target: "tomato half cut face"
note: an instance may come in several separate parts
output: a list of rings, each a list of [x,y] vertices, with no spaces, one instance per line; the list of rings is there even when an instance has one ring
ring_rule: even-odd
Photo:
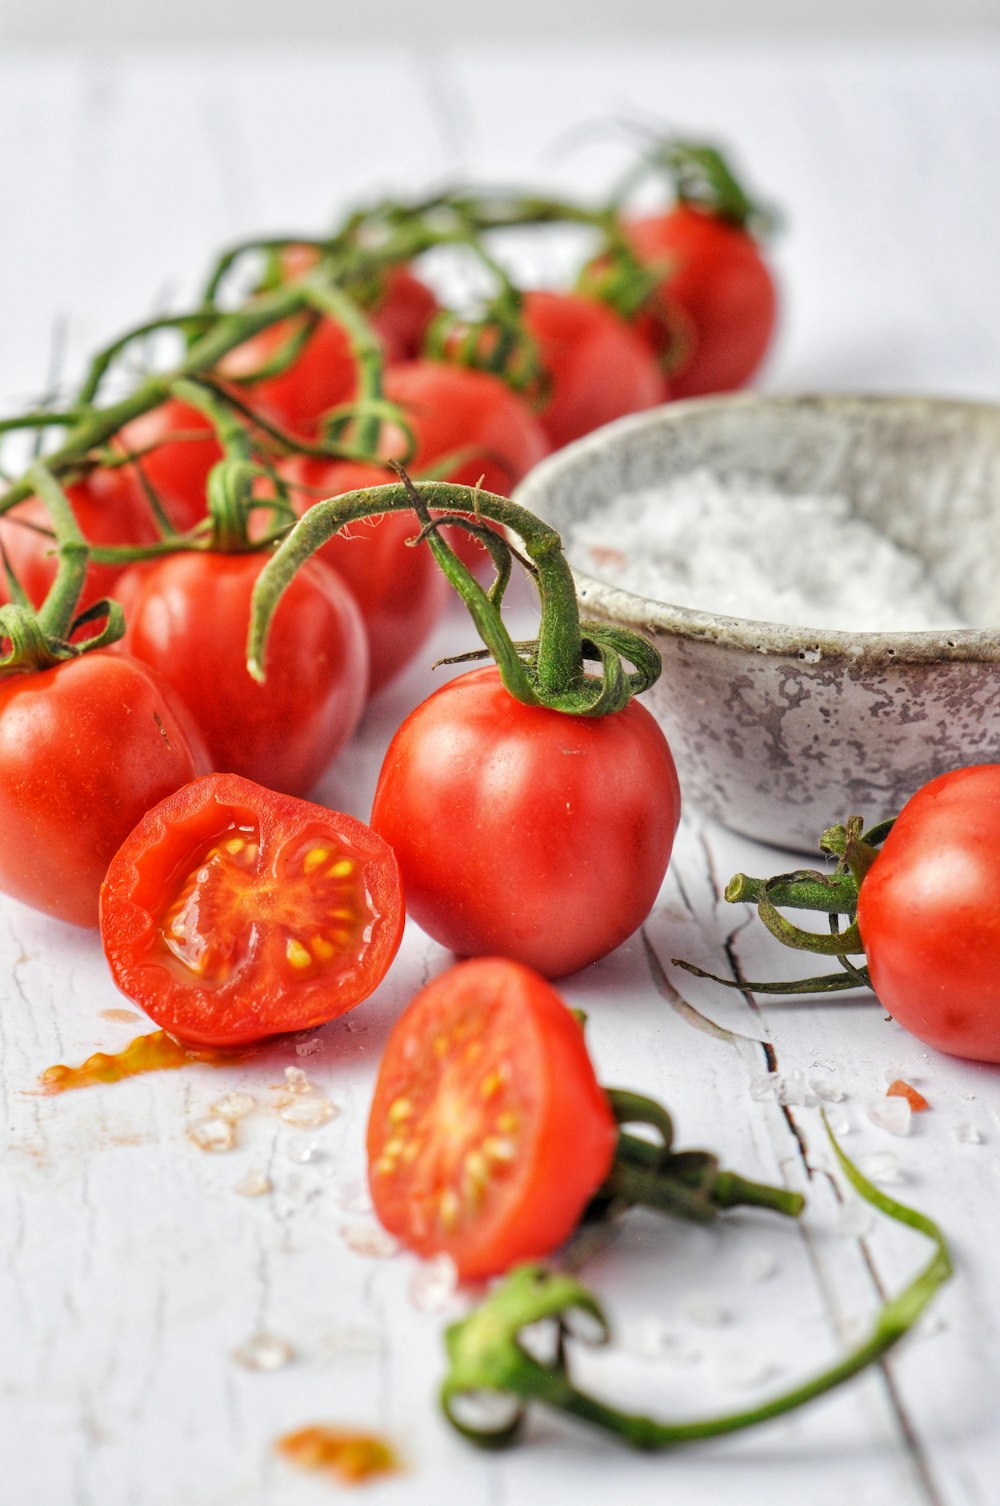
[[[167,1031],[187,1041],[224,1046],[318,1025],[343,1013],[369,995],[383,978],[398,948],[403,926],[402,892],[395,858],[386,843],[354,817],[273,792],[238,776],[225,774],[195,780],[147,813],[112,860],[101,894],[101,937],[117,986]]]
[[[375,1208],[384,1226],[422,1256],[443,1252],[454,1259],[460,1276],[471,1280],[502,1272],[518,1261],[547,1254],[568,1236],[611,1167],[617,1128],[586,1051],[582,1028],[551,986],[535,972],[510,960],[486,958],[458,964],[420,991],[397,1022],[384,1053],[370,1116],[367,1140],[370,1185]]]

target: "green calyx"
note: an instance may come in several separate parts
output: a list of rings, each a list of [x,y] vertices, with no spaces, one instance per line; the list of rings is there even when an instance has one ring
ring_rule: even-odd
[[[568,1340],[608,1343],[609,1325],[598,1299],[576,1279],[535,1265],[520,1266],[495,1287],[481,1305],[446,1331],[448,1369],[439,1395],[444,1414],[458,1432],[480,1447],[495,1448],[513,1444],[531,1404],[542,1404],[598,1428],[639,1449],[662,1450],[747,1429],[790,1412],[827,1393],[882,1360],[916,1322],[953,1270],[945,1238],[935,1221],[875,1188],[842,1152],[827,1124],[826,1128],[841,1171],[863,1199],[892,1220],[930,1239],[934,1251],[929,1261],[897,1296],[884,1303],[867,1337],[826,1370],[751,1408],[705,1418],[668,1422],[620,1410],[576,1386],[570,1370]],[[551,1341],[548,1354],[537,1358],[538,1324],[549,1324]],[[478,1420],[471,1410],[482,1400],[490,1401],[494,1418]],[[529,1328],[534,1333],[530,1349],[523,1338]]]
[[[259,577],[253,597],[247,652],[249,673],[259,680],[264,678],[268,628],[278,602],[298,569],[339,530],[362,519],[393,511],[414,510],[419,529],[413,544],[430,546],[439,565],[462,598],[508,692],[520,702],[577,715],[600,716],[623,710],[631,698],[653,685],[660,672],[660,656],[648,641],[626,630],[580,620],[573,579],[557,532],[509,499],[475,488],[440,482],[412,483],[404,472],[398,484],[359,490],[312,506],[279,547]],[[532,575],[540,599],[538,638],[525,644],[512,641],[499,610],[514,558]],[[444,525],[461,527],[485,544],[496,568],[495,580],[487,591],[465,567],[440,533]],[[519,552],[488,524],[495,523],[521,538]],[[587,674],[587,662],[596,663],[599,674]]]

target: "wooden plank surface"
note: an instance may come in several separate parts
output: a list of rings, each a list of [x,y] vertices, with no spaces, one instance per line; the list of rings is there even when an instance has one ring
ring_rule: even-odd
[[[818,1106],[751,1096],[771,1049],[784,1073],[843,1086],[839,1114],[852,1155],[896,1155],[901,1193],[940,1218],[953,1239],[960,1275],[891,1365],[804,1413],[745,1437],[659,1459],[641,1458],[545,1419],[530,1429],[530,1447],[498,1459],[480,1457],[448,1432],[434,1410],[444,1316],[415,1300],[416,1260],[365,1256],[352,1248],[373,1226],[358,1197],[365,1114],[380,1048],[400,1006],[448,957],[413,926],[378,998],[310,1038],[277,1043],[237,1069],[196,1068],[48,1100],[32,1093],[39,1069],[124,1044],[144,1023],[105,1015],[121,1008],[94,937],[0,901],[0,1089],[6,1145],[0,1172],[0,1449],[9,1500],[25,1506],[307,1506],[329,1491],[275,1459],[271,1441],[284,1429],[319,1420],[377,1426],[398,1441],[407,1473],[368,1492],[373,1501],[510,1504],[690,1501],[798,1506],[992,1506],[1000,1454],[996,1418],[999,1299],[993,1274],[1000,1185],[1000,1099],[995,1072],[927,1053],[867,1002],[778,1003],[683,980],[693,1006],[748,1041],[713,1038],[662,996],[649,958],[681,955],[751,977],[793,967],[719,894],[730,872],[774,870],[788,861],[688,813],[661,899],[644,933],[562,990],[588,1013],[591,1047],[604,1080],[656,1093],[675,1109],[683,1142],[710,1146],[745,1173],[803,1188],[811,1201],[801,1229],[745,1214],[703,1231],[636,1215],[618,1226],[584,1266],[623,1339],[625,1354],[582,1359],[581,1375],[665,1416],[738,1405],[830,1360],[925,1256],[915,1237],[877,1223],[862,1237],[822,1139]],[[47,385],[56,329],[65,371],[89,348],[171,296],[183,300],[218,243],[254,230],[321,227],[338,206],[389,187],[409,192],[446,177],[560,180],[579,190],[606,180],[624,158],[620,137],[571,133],[613,115],[667,121],[734,141],[752,177],[788,210],[788,229],[775,254],[784,281],[785,327],[764,385],[945,391],[1000,397],[1000,204],[992,168],[1000,107],[998,52],[852,50],[534,49],[465,49],[443,57],[398,54],[10,55],[0,59],[0,200],[0,384],[10,405]],[[424,661],[373,704],[357,739],[320,785],[319,799],[366,816],[381,754],[399,718],[442,677],[425,667],[436,653],[468,645],[470,633],[457,612],[445,621]],[[205,1155],[184,1131],[230,1086],[250,1090],[259,1102],[229,1154]],[[281,1122],[274,1107],[286,1067],[304,1067],[342,1111],[329,1125],[307,1133]],[[935,1106],[902,1141],[866,1119],[891,1069],[917,1083]],[[231,1355],[261,1331],[287,1342],[294,1360],[269,1374],[246,1370]],[[514,252],[538,276],[564,266],[574,247],[560,239]],[[267,1173],[274,1191],[252,1199],[233,1190],[252,1170]]]

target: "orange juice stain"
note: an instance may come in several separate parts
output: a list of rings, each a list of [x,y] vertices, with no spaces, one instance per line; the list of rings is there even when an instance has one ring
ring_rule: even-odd
[[[97,1051],[78,1066],[54,1065],[41,1072],[39,1080],[44,1093],[52,1094],[101,1083],[111,1083],[146,1072],[177,1069],[190,1063],[227,1064],[237,1059],[235,1055],[204,1047],[186,1046],[161,1030],[135,1037],[122,1051],[112,1054]]]
[[[383,1439],[376,1435],[321,1425],[313,1425],[282,1436],[275,1445],[280,1454],[301,1468],[328,1471],[346,1485],[357,1485],[379,1476],[397,1472],[400,1468],[400,1461],[394,1449]]]

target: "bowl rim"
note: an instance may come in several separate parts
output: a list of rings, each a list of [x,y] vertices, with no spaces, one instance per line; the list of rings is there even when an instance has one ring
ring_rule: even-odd
[[[1000,626],[898,631],[816,629],[703,611],[643,597],[573,567],[581,607],[595,606],[603,617],[670,638],[714,643],[763,655],[775,655],[810,662],[833,659],[864,665],[932,662],[937,660],[1000,663]],[[848,412],[859,407],[904,407],[956,412],[995,426],[1000,452],[1000,403],[942,395],[860,391],[765,393],[743,391],[674,401],[620,418],[569,444],[540,461],[517,486],[512,496],[519,504],[545,520],[545,508],[539,503],[549,485],[585,465],[593,455],[615,450],[625,436],[684,423],[692,413],[760,408],[786,411],[828,409]]]

